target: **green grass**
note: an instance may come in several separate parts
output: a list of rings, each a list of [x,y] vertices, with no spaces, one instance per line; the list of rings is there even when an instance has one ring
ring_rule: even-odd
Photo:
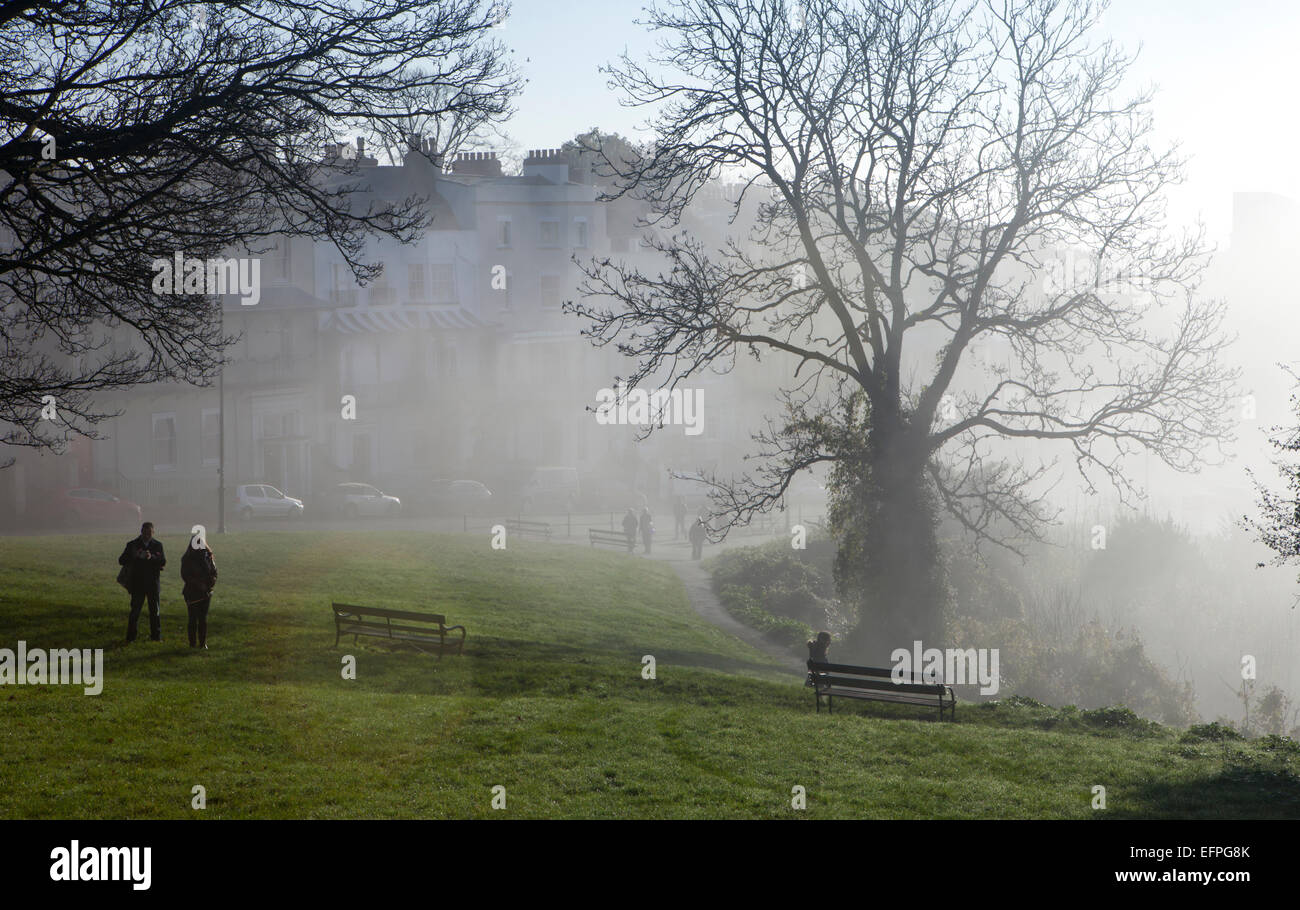
[[[1247,742],[1168,730],[1113,709],[1092,712],[1053,709],[1015,698],[989,706],[959,705],[956,723],[935,723],[921,710],[863,703],[829,716],[814,713],[811,694],[762,655],[696,617],[669,565],[581,547],[512,542],[508,551],[491,551],[480,538],[380,532],[353,534],[248,532],[215,540],[220,577],[210,619],[210,652],[187,649],[178,572],[183,538],[168,539],[163,642],[122,645],[127,597],[113,582],[123,537],[0,538],[0,647],[103,647],[106,679],[102,696],[88,697],[76,686],[0,686],[0,818],[303,817],[798,817],[893,818],[1300,817],[1300,746],[1285,740]],[[469,627],[466,654],[442,659],[378,643],[334,643],[330,599],[431,610]],[[1107,811],[1090,809],[1094,784],[1107,787]],[[508,789],[505,813],[489,808],[494,785]],[[357,656],[358,679],[341,678],[343,654]],[[789,808],[794,785],[807,788],[807,811]],[[657,680],[641,679],[641,657],[656,656]],[[195,784],[206,787],[206,811],[189,808]]]

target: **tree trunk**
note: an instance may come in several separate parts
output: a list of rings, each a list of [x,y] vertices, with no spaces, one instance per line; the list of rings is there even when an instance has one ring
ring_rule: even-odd
[[[858,622],[839,651],[843,659],[875,666],[892,666],[891,653],[899,647],[911,652],[915,641],[921,641],[923,648],[944,646],[941,640],[946,592],[936,534],[936,506],[925,472],[925,458],[901,430],[890,433],[874,429],[869,440],[869,477],[858,506],[865,514],[853,517],[858,530],[855,546],[841,551],[842,569],[851,601],[857,605]]]

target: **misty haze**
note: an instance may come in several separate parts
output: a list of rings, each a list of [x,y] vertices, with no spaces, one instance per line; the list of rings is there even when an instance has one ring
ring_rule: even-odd
[[[1288,70],[1300,17],[1290,6],[1066,0],[688,0],[587,2],[396,0],[360,5],[42,2],[0,17],[0,620],[1,818],[412,818],[1293,819],[1300,815],[1300,322],[1292,273],[1300,250],[1300,190]]]

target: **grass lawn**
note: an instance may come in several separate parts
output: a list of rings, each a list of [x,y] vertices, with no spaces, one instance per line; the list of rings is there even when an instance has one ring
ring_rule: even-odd
[[[104,692],[88,698],[79,686],[0,686],[0,818],[711,817],[907,818],[1300,817],[1300,747],[1288,740],[1218,741],[1150,725],[1124,712],[1057,710],[1009,699],[993,706],[958,705],[956,723],[936,723],[925,710],[859,703],[831,716],[814,713],[812,694],[759,653],[696,617],[669,565],[584,547],[512,542],[508,551],[491,551],[484,537],[386,532],[253,532],[214,539],[220,576],[210,619],[210,652],[188,650],[178,570],[185,538],[163,535],[169,558],[163,589],[164,643],[123,644],[128,598],[113,581],[126,535],[0,539],[0,648],[105,648]],[[465,656],[436,658],[376,642],[335,646],[330,600],[440,611],[469,630]],[[641,679],[642,655],[656,656],[657,680]],[[356,655],[357,680],[343,680],[341,657]],[[1107,810],[1092,810],[1093,785],[1106,786]],[[807,810],[791,809],[793,786],[807,788]],[[504,813],[489,805],[496,785],[507,788]],[[191,809],[193,786],[206,788],[207,809]]]

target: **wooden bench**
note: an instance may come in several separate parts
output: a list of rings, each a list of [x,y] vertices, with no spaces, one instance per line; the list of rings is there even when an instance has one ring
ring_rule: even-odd
[[[543,537],[549,539],[552,533],[550,524],[546,522],[538,522],[515,519],[507,519],[505,524],[507,532],[527,536]]]
[[[461,625],[447,627],[443,615],[391,609],[332,603],[336,626],[336,648],[342,635],[353,634],[355,642],[361,635],[390,639],[408,643],[422,651],[421,644],[437,645],[439,658],[445,650],[454,648],[457,654],[463,653],[466,630]],[[459,639],[447,635],[457,630],[461,633]]]
[[[625,549],[629,549],[628,538],[626,534],[620,531],[612,531],[593,528],[589,528],[589,539],[591,546],[603,545]]]
[[[807,664],[815,692],[818,712],[823,695],[828,699],[828,710],[833,713],[833,700],[834,696],[938,707],[941,721],[946,708],[949,712],[949,719],[955,719],[955,697],[951,687],[944,684],[928,683],[919,675],[913,675],[902,681],[895,681],[893,669],[866,667],[818,662],[809,660]]]

